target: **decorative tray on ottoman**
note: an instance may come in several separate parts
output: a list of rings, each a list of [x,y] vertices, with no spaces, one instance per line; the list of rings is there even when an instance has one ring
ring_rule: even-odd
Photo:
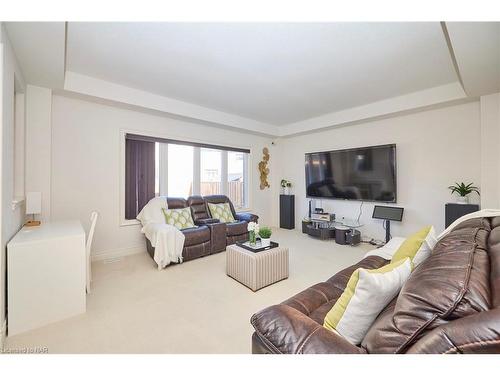
[[[279,245],[278,243],[271,241],[269,246],[262,246],[261,241],[257,240],[255,245],[251,245],[249,241],[238,241],[237,240],[236,245],[250,251],[254,252],[258,252],[267,250],[278,247]]]

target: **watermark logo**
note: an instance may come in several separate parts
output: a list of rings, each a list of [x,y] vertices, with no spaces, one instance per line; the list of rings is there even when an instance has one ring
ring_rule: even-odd
[[[29,347],[9,348],[0,349],[0,353],[3,354],[49,354],[48,347],[37,346],[35,347]]]

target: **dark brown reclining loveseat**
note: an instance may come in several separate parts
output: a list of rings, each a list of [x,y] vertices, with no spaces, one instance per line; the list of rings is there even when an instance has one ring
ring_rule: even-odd
[[[359,267],[371,269],[380,267],[389,262],[377,256],[369,256],[358,263],[338,273],[325,282],[314,285],[280,304],[268,307],[250,318],[255,331],[252,337],[252,353],[353,353],[500,353],[500,217],[473,219],[463,222],[438,242],[431,255],[414,270],[399,294],[379,315],[358,347],[353,345],[342,337],[324,328],[323,323],[325,316],[343,292],[352,273]]]
[[[248,235],[247,226],[250,221],[258,222],[258,216],[250,213],[236,213],[233,204],[227,196],[223,195],[213,195],[204,197],[198,196],[192,196],[187,199],[166,197],[168,208],[171,209],[190,207],[192,216],[196,227],[181,230],[185,236],[185,241],[183,251],[183,261],[187,261],[208,255],[217,253],[225,250],[226,246],[235,242],[235,241],[248,239]],[[229,203],[231,210],[236,221],[232,223],[221,223],[217,220],[211,217],[207,203]],[[154,248],[149,240],[146,238],[147,250],[151,257],[154,258]]]

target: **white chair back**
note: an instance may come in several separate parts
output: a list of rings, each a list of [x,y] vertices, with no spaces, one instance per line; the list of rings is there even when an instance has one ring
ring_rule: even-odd
[[[95,230],[96,223],[99,215],[98,212],[94,211],[93,211],[90,218],[91,224],[88,235],[86,245],[86,250],[90,252],[91,247]]]
[[[86,243],[87,270],[87,286],[86,284],[87,293],[90,293],[90,285],[92,277],[91,276],[91,248],[94,234],[97,221],[99,215],[97,211],[92,211],[90,219],[91,223]]]

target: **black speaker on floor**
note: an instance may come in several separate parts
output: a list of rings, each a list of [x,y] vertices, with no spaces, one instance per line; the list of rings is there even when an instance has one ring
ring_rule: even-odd
[[[295,225],[295,208],[294,201],[295,195],[288,195],[280,194],[280,228],[289,229],[294,229]]]

